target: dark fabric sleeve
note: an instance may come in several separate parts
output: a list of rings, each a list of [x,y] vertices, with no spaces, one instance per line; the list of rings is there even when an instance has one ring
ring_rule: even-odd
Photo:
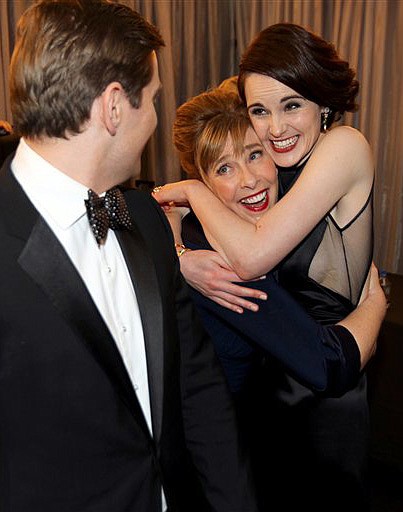
[[[191,288],[191,296],[194,301],[203,324],[212,339],[215,351],[219,359],[228,383],[230,389],[233,394],[239,392],[244,388],[247,378],[263,358],[262,351],[257,351],[255,345],[251,343],[248,339],[230,325],[218,315],[213,313],[204,307],[204,302],[206,298],[195,290]]]
[[[265,281],[257,281],[245,283],[248,287],[263,289],[268,295],[267,301],[259,301],[259,312],[255,313],[247,310],[241,315],[224,308],[197,292],[195,298],[197,305],[213,316],[217,316],[227,325],[228,329],[236,331],[241,338],[243,343],[248,342],[252,347],[257,345],[274,357],[282,364],[287,372],[302,384],[317,392],[321,392],[329,396],[338,396],[355,386],[360,375],[360,353],[355,339],[346,328],[339,326],[323,326],[315,322],[293,298],[277,283],[272,274],[269,274]]]

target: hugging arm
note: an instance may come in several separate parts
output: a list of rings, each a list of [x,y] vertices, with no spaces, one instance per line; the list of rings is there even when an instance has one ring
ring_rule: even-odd
[[[207,244],[205,251],[187,251],[180,256],[180,264],[181,270],[189,285],[216,303],[238,313],[242,313],[246,308],[257,312],[259,305],[247,299],[251,298],[266,300],[268,295],[258,289],[240,285],[242,280],[232,269],[224,259]],[[192,219],[190,223],[192,226],[196,221],[197,225],[192,232],[201,231],[201,227],[193,213],[184,208],[166,207],[164,211],[172,230],[176,244],[182,244],[182,220],[186,216],[185,222],[189,225],[189,219]],[[186,247],[191,249],[195,248],[195,244],[186,242]],[[203,245],[206,243],[203,235]]]
[[[257,303],[247,300],[251,298],[263,300],[267,300],[267,294],[258,288],[257,289],[242,285],[240,277],[234,272],[217,252],[210,250],[187,251],[181,258],[181,270],[189,285],[219,305],[227,308],[240,314],[246,309],[253,311],[258,311],[260,302]],[[192,244],[187,244],[187,247],[191,248]]]
[[[297,181],[290,191],[268,211],[263,214],[256,226],[242,219],[225,207],[204,184],[197,180],[186,180],[177,184],[167,184],[154,197],[161,203],[172,201],[189,203],[202,224],[207,237],[211,244],[243,279],[249,279],[266,273],[276,265],[308,234],[325,215],[337,205],[337,217],[341,224],[347,223],[365,202],[370,193],[374,173],[372,157],[368,143],[358,131],[341,125],[331,130],[318,144]]]
[[[385,295],[380,285],[378,271],[373,262],[370,269],[369,289],[366,297],[355,310],[354,310],[345,318],[339,322],[339,325],[348,329],[354,336],[359,346],[361,357],[361,368],[363,368],[375,352],[376,348],[376,343],[381,325],[385,317],[388,305]]]
[[[368,297],[345,321],[333,326],[323,326],[315,322],[284,289],[279,286],[272,275],[268,275],[265,284],[265,289],[268,294],[268,300],[261,303],[259,313],[253,313],[246,310],[242,316],[220,306],[200,295],[198,302],[206,311],[222,320],[229,330],[236,330],[243,344],[246,338],[252,346],[256,344],[278,360],[291,375],[300,382],[314,391],[330,396],[339,396],[356,385],[360,372],[375,349],[377,336],[386,310],[386,300],[375,276]],[[251,282],[248,286],[258,286],[262,283]]]

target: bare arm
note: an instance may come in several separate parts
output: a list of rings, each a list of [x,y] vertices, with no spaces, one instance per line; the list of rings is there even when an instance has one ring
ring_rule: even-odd
[[[247,279],[266,273],[278,263],[299,243],[328,212],[334,209],[335,216],[341,225],[351,219],[359,210],[369,195],[373,179],[373,163],[370,149],[366,141],[358,131],[345,127],[337,127],[326,134],[318,144],[304,170],[294,186],[280,201],[262,216],[258,224],[254,226],[240,218],[226,208],[202,182],[194,180],[165,185],[155,197],[160,203],[172,201],[180,203],[190,203],[203,228],[210,243],[242,278]]]
[[[243,281],[223,259],[217,252],[204,250],[184,252],[180,257],[180,263],[181,271],[189,285],[219,305],[241,314],[245,308],[252,311],[258,311],[259,305],[246,299],[247,298],[253,298],[263,300],[267,300],[267,295],[260,290],[238,285],[234,283]],[[182,243],[181,232],[181,223],[183,216],[189,211],[185,208],[166,208],[165,213],[173,231],[175,241],[180,244]]]
[[[343,320],[338,324],[347,328],[353,335],[356,341],[360,351],[361,361],[361,369],[365,366],[376,350],[376,343],[379,333],[380,328],[384,319],[387,309],[387,300],[379,282],[378,270],[373,263],[371,267],[368,295],[365,300],[351,313]]]
[[[236,284],[236,282],[242,282],[241,278],[234,272],[217,252],[211,251],[198,250],[187,253],[181,257],[181,270],[187,282],[194,288],[208,298],[220,305],[238,313],[243,313],[244,308],[256,312],[259,308],[258,304],[246,300],[246,297],[263,300],[267,300],[267,294],[259,290]]]

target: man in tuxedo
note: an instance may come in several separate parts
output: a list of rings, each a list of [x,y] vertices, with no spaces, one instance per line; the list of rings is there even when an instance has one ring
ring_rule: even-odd
[[[0,297],[0,512],[204,512],[252,512],[256,511],[245,465],[239,450],[232,403],[209,339],[199,323],[180,272],[170,229],[157,203],[143,192],[116,187],[127,180],[156,124],[154,101],[160,87],[156,52],[165,44],[157,30],[129,7],[104,1],[60,0],[35,3],[21,18],[9,76],[14,127],[21,137],[15,156],[10,156],[2,167],[0,179]]]

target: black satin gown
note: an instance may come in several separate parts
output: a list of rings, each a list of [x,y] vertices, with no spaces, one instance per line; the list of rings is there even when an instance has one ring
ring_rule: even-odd
[[[303,316],[299,317],[304,327],[298,327],[295,312],[303,307],[322,327],[336,322],[347,315],[355,306],[351,300],[319,283],[302,272],[300,263],[312,261],[315,251],[326,236],[327,219],[323,219],[296,251],[265,281],[247,284],[268,290],[269,300],[262,304],[259,315],[246,311],[242,316],[232,313],[193,291],[193,296],[206,327],[212,338],[238,405],[239,420],[247,449],[252,452],[254,474],[261,502],[261,509],[271,511],[281,503],[281,510],[296,510],[302,506],[308,506],[310,510],[343,510],[348,502],[356,511],[366,510],[365,470],[368,444],[369,426],[365,376],[360,374],[356,359],[353,373],[343,373],[351,377],[348,386],[340,387],[343,366],[345,371],[352,359],[348,352],[356,349],[354,339],[337,340],[338,332],[330,341],[322,332],[322,348],[336,351],[338,355],[329,356],[338,372],[329,380],[332,371],[324,371],[326,387],[322,389],[335,398],[327,398],[312,381],[324,372],[318,354],[306,352],[308,346],[314,345],[314,331],[305,331]],[[185,216],[182,235],[186,245],[195,249],[210,248],[194,215]],[[291,299],[275,295],[284,288],[292,293],[296,301],[286,303]],[[356,295],[360,292],[359,276],[354,275],[356,283],[354,291]],[[282,287],[278,286],[274,277],[278,273]],[[273,305],[277,307],[283,300],[283,307],[272,312]],[[301,169],[293,169],[292,180]],[[324,366],[330,361],[322,353]],[[339,382],[338,393],[334,393],[335,382]],[[336,398],[342,392],[347,392],[344,396]]]

